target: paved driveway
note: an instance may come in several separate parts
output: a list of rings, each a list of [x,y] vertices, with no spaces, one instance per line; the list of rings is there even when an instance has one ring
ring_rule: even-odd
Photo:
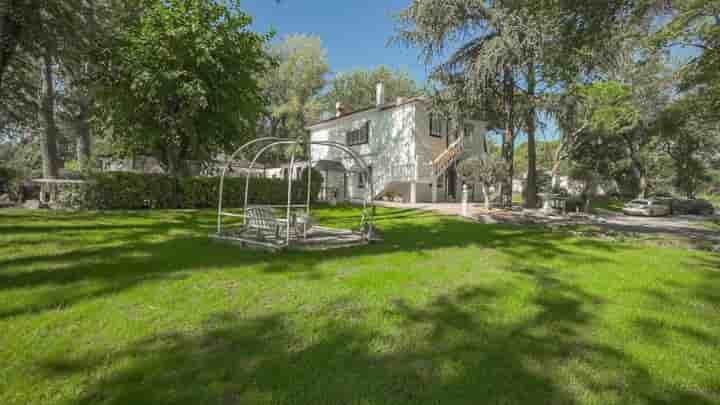
[[[609,212],[605,212],[591,219],[594,224],[621,231],[640,233],[651,233],[670,234],[688,237],[691,239],[703,239],[715,242],[720,244],[720,232],[712,229],[710,225],[713,220],[720,221],[720,216],[716,215],[712,217],[691,215],[662,217],[640,217],[628,216],[621,214]]]
[[[604,211],[595,215],[548,216],[537,210],[495,211],[489,213],[485,211],[482,203],[470,203],[468,209],[468,217],[484,223],[541,224],[554,226],[571,225],[593,225],[620,232],[647,234],[669,234],[684,237],[695,240],[706,240],[716,243],[720,243],[720,232],[708,227],[712,220],[720,221],[720,214],[713,217],[688,215],[684,216],[660,217],[635,217],[609,211]],[[432,211],[447,215],[462,216],[462,208],[460,203],[412,204],[382,202],[377,205],[399,208],[413,208],[421,210]]]

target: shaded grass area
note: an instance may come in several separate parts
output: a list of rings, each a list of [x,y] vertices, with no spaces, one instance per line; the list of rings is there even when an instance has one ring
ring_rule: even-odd
[[[0,211],[0,384],[1,404],[159,404],[192,403],[247,404],[475,404],[720,403],[720,310],[720,255],[580,238],[541,229],[480,225],[423,211],[379,209],[377,221],[387,240],[383,244],[326,252],[271,254],[208,241],[216,220],[210,212],[178,211],[63,214],[16,210]],[[349,227],[357,225],[359,211],[348,207],[315,211],[323,225]]]
[[[701,195],[700,198],[705,199],[713,203],[713,204],[716,208],[720,209],[720,195],[716,194],[711,195],[707,194],[703,195]]]
[[[622,212],[623,207],[626,201],[619,198],[609,197],[596,197],[590,200],[591,208],[594,210],[600,209],[615,212]]]

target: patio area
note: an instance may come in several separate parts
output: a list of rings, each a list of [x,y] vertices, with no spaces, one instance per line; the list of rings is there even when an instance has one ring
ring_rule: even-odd
[[[277,234],[270,232],[264,232],[260,234],[255,230],[246,230],[226,231],[220,236],[216,234],[209,235],[213,240],[233,243],[243,247],[253,247],[261,249],[279,250],[318,251],[359,246],[366,245],[371,242],[363,234],[345,229],[336,229],[325,227],[316,226],[307,230],[304,235],[298,234],[291,239],[290,244],[286,245],[285,234]]]

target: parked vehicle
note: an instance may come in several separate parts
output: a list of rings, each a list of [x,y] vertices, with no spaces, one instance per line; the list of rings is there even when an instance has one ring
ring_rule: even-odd
[[[661,201],[652,199],[644,200],[646,199],[637,199],[629,202],[624,205],[623,212],[625,215],[648,216],[665,216],[670,215],[671,211],[670,206]]]
[[[675,215],[713,215],[715,210],[713,204],[709,201],[701,199],[689,199],[685,200],[673,200],[672,213]]]

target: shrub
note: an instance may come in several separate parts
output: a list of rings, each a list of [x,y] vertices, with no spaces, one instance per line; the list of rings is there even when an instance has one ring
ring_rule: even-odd
[[[0,194],[7,193],[11,201],[21,202],[30,199],[39,199],[40,185],[24,177],[19,173],[8,168],[5,172],[0,175],[7,176],[0,180]]]
[[[121,172],[90,174],[85,184],[64,184],[58,187],[56,205],[61,208],[110,210],[115,209],[146,209],[191,208],[208,208],[217,206],[219,191],[219,177],[194,177],[176,178],[162,174],[150,174]],[[270,204],[279,205],[287,203],[287,181],[282,179],[250,178],[248,200],[249,204]],[[242,207],[244,202],[245,177],[229,177],[224,180],[223,207]],[[296,204],[304,203],[307,198],[306,180],[293,182],[292,193],[292,202]],[[322,181],[322,176],[314,169],[311,200],[316,201]]]
[[[205,208],[214,207],[218,204],[219,188],[219,177],[188,177],[180,180],[180,188],[182,196],[182,208]],[[251,178],[248,189],[248,204],[266,204],[281,205],[287,203],[287,179]],[[245,177],[226,177],[223,186],[223,206],[229,208],[243,207],[246,181]],[[303,170],[301,180],[292,181],[292,203],[299,204],[305,203],[307,199],[307,172]],[[314,168],[311,183],[311,200],[316,201],[323,180],[322,175]]]
[[[63,208],[78,208],[107,210],[111,209],[178,208],[177,180],[173,177],[161,174],[143,174],[122,172],[92,174],[86,178],[87,184],[64,184],[59,186],[56,201],[57,205]]]
[[[586,208],[586,198],[579,196],[572,196],[567,199],[565,205],[566,212],[570,213],[579,211],[580,212],[584,212]]]
[[[319,170],[312,168],[311,177],[311,201],[317,201],[321,188],[324,179],[323,176]],[[300,186],[303,191],[304,201],[308,200],[307,199],[307,168],[302,169],[301,177]]]
[[[714,207],[712,203],[706,200],[701,199],[693,200],[683,200],[677,199],[672,201],[671,209],[674,215],[712,215],[714,212]]]
[[[16,171],[10,168],[0,167],[0,193],[6,192],[8,183],[17,176]]]

